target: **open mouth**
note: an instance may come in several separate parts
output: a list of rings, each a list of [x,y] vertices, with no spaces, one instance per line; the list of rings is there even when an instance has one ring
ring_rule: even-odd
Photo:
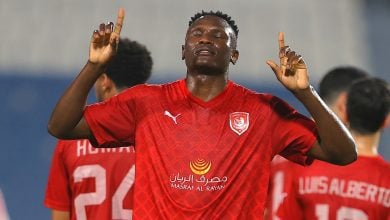
[[[216,54],[215,51],[214,51],[207,47],[200,47],[202,48],[197,48],[195,51],[195,55],[200,56],[212,56]]]

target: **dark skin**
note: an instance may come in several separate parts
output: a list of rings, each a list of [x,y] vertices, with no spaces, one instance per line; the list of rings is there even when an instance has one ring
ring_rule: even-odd
[[[235,38],[234,33],[226,21],[214,16],[205,16],[205,18],[198,19],[187,31],[185,43],[182,48],[182,59],[184,59],[187,66],[187,71],[186,84],[189,91],[195,96],[204,101],[209,101],[223,91],[227,83],[229,62],[235,63],[237,61],[239,53],[236,49],[231,46],[232,38]]]
[[[211,100],[224,90],[228,81],[228,73],[230,62],[235,64],[238,59],[239,54],[235,47],[236,37],[232,29],[225,20],[216,16],[204,16],[193,23],[187,31],[185,43],[182,47],[182,56],[187,66],[186,85],[191,94],[206,102]],[[355,144],[349,132],[320,98],[316,92],[310,85],[307,67],[301,56],[285,45],[283,32],[278,37],[280,64],[270,61],[266,61],[282,85],[296,96],[309,111],[316,123],[321,142],[316,142],[308,154],[312,157],[332,163],[343,165],[353,162],[357,157]],[[93,138],[92,132],[83,118],[83,112],[88,94],[94,83],[103,72],[108,62],[115,54],[124,18],[124,10],[120,8],[116,24],[100,25],[99,30],[94,32],[91,40],[89,61],[58,102],[53,112],[48,125],[48,131],[57,138],[67,139],[86,138]]]

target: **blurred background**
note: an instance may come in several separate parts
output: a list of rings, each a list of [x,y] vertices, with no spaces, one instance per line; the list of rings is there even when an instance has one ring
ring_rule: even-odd
[[[341,65],[354,65],[388,81],[390,77],[388,66],[390,46],[390,0],[354,0],[332,1],[308,0],[244,0],[199,0],[195,1],[181,0],[116,0],[112,1],[96,0],[36,0],[32,1],[12,0],[0,0],[0,19],[3,23],[0,40],[0,87],[3,104],[0,110],[0,184],[11,219],[50,219],[50,211],[43,206],[44,196],[49,167],[56,140],[47,133],[46,127],[49,116],[58,98],[87,61],[89,41],[93,30],[101,23],[115,21],[118,8],[123,6],[126,11],[125,23],[121,35],[145,44],[152,53],[154,64],[153,76],[149,82],[154,83],[166,82],[184,77],[186,69],[181,57],[181,48],[190,17],[200,10],[220,10],[232,16],[240,29],[238,41],[240,56],[238,63],[230,69],[230,78],[248,87],[260,92],[272,93],[286,100],[295,107],[306,114],[302,107],[289,92],[283,89],[265,63],[267,59],[278,60],[277,35],[279,31],[285,32],[286,44],[302,55],[309,66],[311,83],[317,88],[318,82],[329,69]],[[383,134],[380,152],[386,160],[390,161],[390,132],[388,127]],[[94,94],[91,94],[90,102],[94,102]]]

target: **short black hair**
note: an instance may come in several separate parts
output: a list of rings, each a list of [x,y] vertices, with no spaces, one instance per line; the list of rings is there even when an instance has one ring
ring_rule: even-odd
[[[348,94],[347,103],[347,111],[348,119],[350,126],[351,130],[363,135],[367,134],[371,134],[377,132],[381,127],[388,116],[390,109],[390,90],[389,86],[387,82],[381,79],[377,78],[367,78],[356,81],[351,87]]]
[[[121,38],[119,42],[117,53],[113,60],[109,63],[107,68],[105,72],[110,79],[114,82],[118,89],[124,89],[138,84],[145,83],[149,78],[151,74],[153,62],[152,58],[150,53],[145,46],[141,44],[136,41],[132,41],[127,38]]]
[[[197,13],[192,17],[191,18],[189,22],[189,26],[191,26],[195,21],[204,16],[209,15],[216,16],[221,18],[225,20],[230,26],[233,30],[236,36],[237,39],[239,30],[233,19],[228,15],[220,11],[215,11],[217,12],[211,11],[205,12],[207,11],[202,10],[202,11]]]
[[[319,94],[324,101],[328,104],[332,104],[340,94],[342,92],[347,92],[348,90],[355,80],[356,80],[370,76],[367,72],[361,69],[355,67],[349,66],[342,66],[331,69],[326,74],[321,80],[319,86]]]

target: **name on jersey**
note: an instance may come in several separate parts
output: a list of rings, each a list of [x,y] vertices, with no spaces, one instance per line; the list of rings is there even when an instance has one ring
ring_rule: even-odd
[[[308,177],[299,177],[299,194],[303,195],[308,194],[325,194],[334,195],[346,198],[352,198],[371,202],[380,204],[386,207],[390,207],[390,189],[388,188],[382,187],[369,183],[361,181],[340,179],[338,178],[329,178],[325,176],[312,176]]]
[[[99,154],[106,153],[135,153],[134,147],[132,146],[128,147],[108,148],[94,148],[88,140],[78,140],[77,143],[76,153],[77,157],[89,155]]]

